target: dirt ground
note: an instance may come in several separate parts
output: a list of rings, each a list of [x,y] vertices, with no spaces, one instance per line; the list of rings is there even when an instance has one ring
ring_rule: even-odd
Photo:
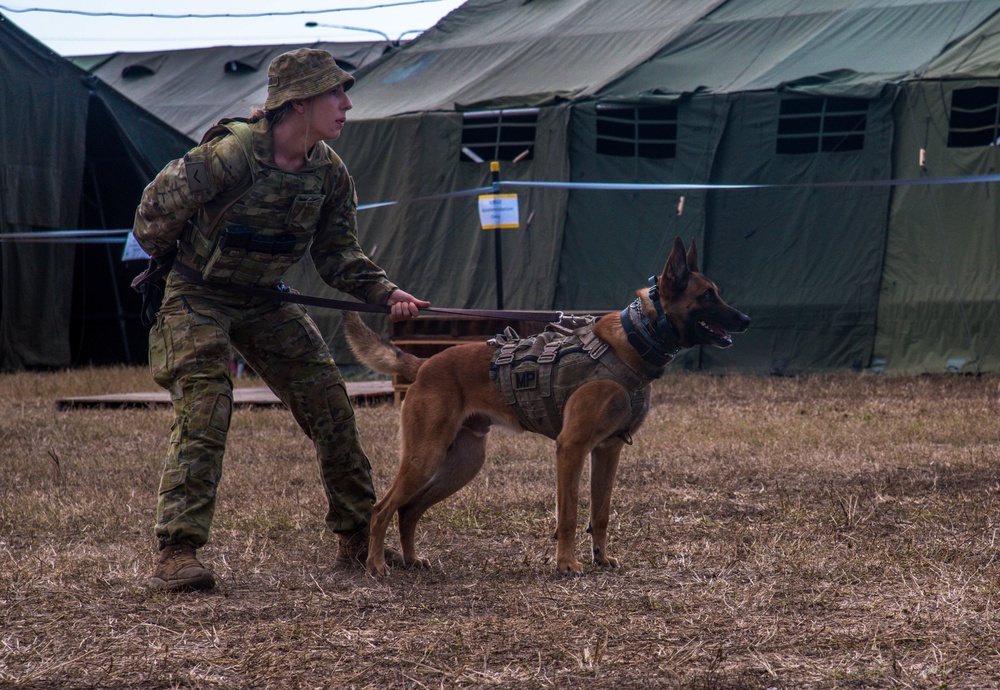
[[[554,570],[554,443],[531,435],[494,434],[484,472],[464,491],[428,512],[418,532],[420,554],[433,562],[430,570],[397,570],[381,581],[334,565],[336,540],[322,529],[323,498],[312,448],[284,409],[236,410],[212,539],[201,553],[220,583],[209,593],[163,594],[145,586],[153,564],[155,496],[172,414],[166,408],[55,410],[56,396],[148,390],[148,374],[135,368],[61,373],[0,375],[0,688],[566,688],[1000,688],[998,513],[1000,490],[1000,379],[993,377],[884,378],[857,374],[801,378],[714,377],[676,373],[655,384],[651,417],[623,458],[613,503],[610,549],[623,565],[614,571],[589,566],[582,578],[559,577]],[[358,420],[381,493],[389,484],[397,461],[397,410],[388,404],[358,409]],[[587,491],[583,491],[578,553],[586,554]]]

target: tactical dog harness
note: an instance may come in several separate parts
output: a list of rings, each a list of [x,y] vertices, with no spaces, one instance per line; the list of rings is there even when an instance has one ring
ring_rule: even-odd
[[[497,348],[491,362],[490,373],[491,379],[517,417],[522,428],[556,439],[562,428],[565,403],[573,392],[586,382],[605,379],[615,381],[629,393],[633,420],[640,416],[647,403],[646,387],[649,382],[623,363],[594,332],[595,317],[565,317],[562,322],[550,325],[539,335],[521,338],[510,328],[489,342]],[[619,431],[622,438],[631,443],[629,427]]]

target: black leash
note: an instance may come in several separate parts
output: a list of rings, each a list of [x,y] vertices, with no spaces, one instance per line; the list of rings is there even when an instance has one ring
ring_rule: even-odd
[[[201,276],[200,272],[180,262],[166,262],[157,266],[151,259],[149,268],[133,280],[132,287],[143,295],[143,323],[148,326],[146,319],[155,316],[159,303],[152,315],[148,314],[155,298],[155,285],[172,270],[189,280],[218,289],[247,296],[264,298],[274,301],[287,302],[316,307],[359,312],[388,314],[392,310],[389,306],[379,305],[299,294],[288,289],[264,288],[207,282]],[[473,317],[546,322],[559,322],[565,315],[560,311],[493,310],[427,307],[419,311]]]
[[[230,292],[255,297],[260,297],[276,301],[289,302],[316,307],[360,312],[389,314],[391,310],[390,306],[334,299],[296,293],[288,290],[262,288],[225,284],[203,283]],[[532,321],[557,322],[563,317],[563,312],[551,312],[516,310],[489,310],[427,307],[419,309],[420,313],[427,312],[483,318],[512,319]]]

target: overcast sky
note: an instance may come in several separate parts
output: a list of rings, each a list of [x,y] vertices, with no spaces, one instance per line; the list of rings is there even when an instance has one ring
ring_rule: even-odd
[[[429,29],[442,17],[462,4],[464,0],[286,0],[242,0],[238,1],[184,0],[0,0],[0,13],[59,54],[67,56],[201,47],[221,45],[309,43],[315,41],[349,41],[380,40],[378,33],[321,26],[307,29],[306,22],[368,29],[387,34],[393,41],[405,32]],[[39,11],[19,12],[31,8],[69,10],[76,12],[146,15],[141,17],[96,16]],[[203,15],[208,14],[240,15],[266,14],[270,16],[205,18],[201,17],[159,18],[148,15]],[[403,38],[414,38],[417,33],[407,33]]]

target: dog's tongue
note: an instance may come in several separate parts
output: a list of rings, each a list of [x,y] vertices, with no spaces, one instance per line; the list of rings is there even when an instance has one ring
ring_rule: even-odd
[[[704,322],[700,322],[700,324],[703,328],[711,333],[718,339],[724,342],[731,344],[732,342],[730,335],[724,330],[713,325],[708,324]]]

